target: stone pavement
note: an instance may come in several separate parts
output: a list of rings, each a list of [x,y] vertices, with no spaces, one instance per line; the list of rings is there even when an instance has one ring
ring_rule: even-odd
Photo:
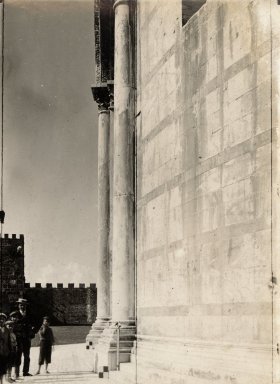
[[[45,374],[44,370],[44,366],[42,366],[41,373],[42,374],[30,377],[24,377],[20,376],[19,384],[50,384],[54,383],[62,384],[67,383],[76,384],[80,383],[85,384],[101,384],[109,381],[106,379],[99,379],[96,374],[92,372],[93,360],[93,350],[86,350],[85,343],[81,344],[59,345],[54,347],[54,350],[52,356],[52,362],[49,366],[50,374]],[[38,367],[37,365],[39,353],[39,348],[34,346],[31,350],[31,356],[30,373],[34,375]]]

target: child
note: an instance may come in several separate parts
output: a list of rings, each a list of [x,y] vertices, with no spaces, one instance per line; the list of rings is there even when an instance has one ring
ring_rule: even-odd
[[[48,364],[51,363],[51,357],[52,347],[54,343],[54,338],[52,330],[49,325],[49,319],[46,315],[43,319],[43,323],[39,331],[40,343],[40,348],[39,363],[38,370],[35,374],[40,374],[40,371],[41,367],[44,363],[45,361],[45,372],[49,374],[48,368]]]
[[[5,322],[5,324],[10,333],[11,346],[11,350],[8,358],[7,371],[7,381],[10,383],[14,382],[15,380],[12,379],[11,375],[12,371],[12,367],[15,367],[17,350],[17,341],[16,336],[13,330],[14,326],[15,325],[13,321],[9,320]],[[16,377],[16,373],[15,371],[15,375]]]
[[[3,313],[0,313],[0,383],[2,384],[3,382],[3,376],[6,374],[7,370],[8,357],[10,353],[11,349],[11,343],[10,334],[9,330],[5,327],[5,321],[7,320],[7,316]]]
[[[15,311],[11,313],[10,312],[9,318],[10,322],[11,320],[13,324],[13,334],[15,335],[16,339],[16,344],[17,344],[15,356],[15,379],[19,379],[19,373],[21,361],[22,341],[22,334],[21,327],[18,322],[19,318],[18,313],[19,312]]]

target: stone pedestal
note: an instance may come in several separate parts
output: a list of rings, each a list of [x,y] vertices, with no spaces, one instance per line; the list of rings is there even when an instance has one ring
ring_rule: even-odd
[[[117,340],[118,334],[116,325],[113,323],[107,328],[103,330],[102,336],[96,346],[97,357],[95,361],[96,365],[96,372],[99,367],[108,366],[110,371],[117,369],[117,353],[118,355],[117,346]],[[131,352],[135,338],[135,321],[130,322],[128,321],[126,322],[121,322],[119,346],[119,363],[130,362],[131,356]]]

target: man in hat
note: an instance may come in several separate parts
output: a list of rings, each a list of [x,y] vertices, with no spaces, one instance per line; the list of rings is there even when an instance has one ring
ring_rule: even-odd
[[[27,310],[27,303],[28,305],[27,299],[19,298],[17,302],[18,306],[18,311],[13,312],[10,316],[16,318],[15,332],[17,340],[18,347],[16,359],[16,377],[19,377],[19,368],[21,364],[22,353],[24,358],[23,367],[23,376],[33,376],[29,372],[30,361],[30,357],[31,339],[35,337],[34,328],[32,325],[32,322]]]

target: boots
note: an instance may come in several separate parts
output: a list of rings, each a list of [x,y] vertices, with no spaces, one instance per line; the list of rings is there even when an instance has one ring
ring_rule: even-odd
[[[12,368],[10,367],[7,369],[6,380],[8,383],[14,383],[15,381],[16,380],[12,379],[11,374]]]
[[[19,366],[15,366],[15,379],[18,379],[19,377],[19,370],[20,370]]]

